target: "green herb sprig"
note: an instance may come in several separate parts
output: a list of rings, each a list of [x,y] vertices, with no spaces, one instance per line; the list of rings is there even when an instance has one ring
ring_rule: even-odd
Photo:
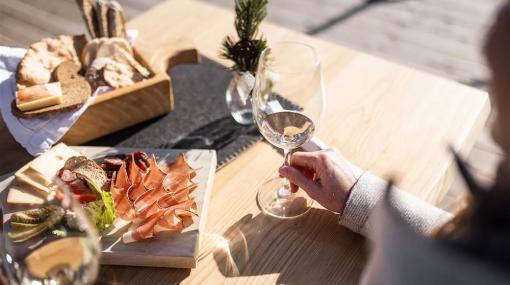
[[[248,71],[254,74],[257,67],[259,57],[261,53],[266,47],[267,43],[263,36],[258,37],[258,28],[260,24],[267,15],[267,11],[266,7],[268,2],[267,0],[235,0],[235,10],[236,14],[235,23],[235,27],[239,40],[236,42],[232,36],[227,36],[224,40],[222,45],[221,56],[226,59],[235,62],[231,69],[243,72]]]

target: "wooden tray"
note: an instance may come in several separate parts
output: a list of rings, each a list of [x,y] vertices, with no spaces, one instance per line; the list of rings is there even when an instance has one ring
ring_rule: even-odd
[[[171,150],[141,149],[149,153],[153,153],[158,160],[165,159],[172,162],[180,152],[185,152],[188,163],[197,170],[197,175],[192,180],[199,185],[193,193],[197,204],[198,216],[192,225],[178,234],[125,244],[120,239],[122,232],[113,238],[101,239],[102,249],[101,264],[119,265],[186,268],[194,268],[197,262],[200,236],[204,232],[209,201],[214,178],[216,163],[216,153],[212,150]],[[28,208],[8,205],[6,201],[9,187],[14,179],[14,175],[9,175],[0,181],[0,196],[4,213],[3,221],[7,222],[10,215],[14,212]],[[137,149],[123,148],[89,147],[72,147],[90,158],[100,158],[108,154],[119,153],[128,153]]]
[[[193,64],[200,62],[199,54],[192,44],[185,39],[179,39],[179,44],[152,54],[143,54],[135,47],[135,58],[151,71],[152,77],[128,87],[116,89],[97,96],[94,101],[64,136],[61,141],[71,145],[78,145],[158,116],[168,113],[174,108],[171,78],[166,72],[175,65],[188,63]]]

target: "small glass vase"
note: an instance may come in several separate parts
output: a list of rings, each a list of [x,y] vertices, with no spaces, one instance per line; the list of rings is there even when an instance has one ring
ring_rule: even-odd
[[[234,120],[240,124],[245,125],[249,125],[253,124],[253,117],[251,99],[251,92],[254,85],[255,77],[249,72],[232,71],[233,76],[230,82],[226,91],[226,100],[227,106]]]

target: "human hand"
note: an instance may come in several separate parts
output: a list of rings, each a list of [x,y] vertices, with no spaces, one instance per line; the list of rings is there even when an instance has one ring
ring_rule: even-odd
[[[279,171],[280,175],[289,179],[291,186],[292,192],[296,192],[300,188],[304,190],[310,197],[318,202],[327,209],[334,212],[342,213],[351,190],[362,172],[359,168],[348,161],[337,151],[328,148],[328,150],[312,152],[297,152],[292,155],[290,159],[290,166],[282,166]]]

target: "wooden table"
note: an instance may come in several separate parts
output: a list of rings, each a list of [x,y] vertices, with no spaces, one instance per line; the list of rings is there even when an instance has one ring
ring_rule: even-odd
[[[261,27],[270,44],[280,40],[295,40],[307,43],[317,48],[321,55],[327,94],[327,110],[317,136],[326,143],[341,150],[346,157],[362,167],[382,176],[396,175],[400,187],[432,203],[440,201],[449,187],[452,177],[452,159],[445,149],[449,143],[466,154],[470,151],[477,135],[488,117],[490,106],[487,94],[478,90],[405,67],[362,53],[266,23]],[[196,269],[190,270],[157,268],[103,267],[99,281],[103,283],[166,284],[181,283],[188,284],[248,283],[259,284],[355,284],[358,280],[367,256],[364,239],[339,226],[336,215],[317,207],[304,217],[293,221],[279,221],[261,214],[255,202],[256,189],[266,180],[274,176],[283,159],[268,143],[259,143],[217,173],[207,220],[207,234],[202,238],[200,259]],[[136,46],[145,56],[156,58],[162,51],[157,47],[181,46],[191,39],[202,55],[222,64],[230,64],[218,57],[221,42],[225,35],[234,33],[232,13],[201,3],[185,0],[174,0],[162,4],[129,22],[129,26],[138,29],[140,36]]]

